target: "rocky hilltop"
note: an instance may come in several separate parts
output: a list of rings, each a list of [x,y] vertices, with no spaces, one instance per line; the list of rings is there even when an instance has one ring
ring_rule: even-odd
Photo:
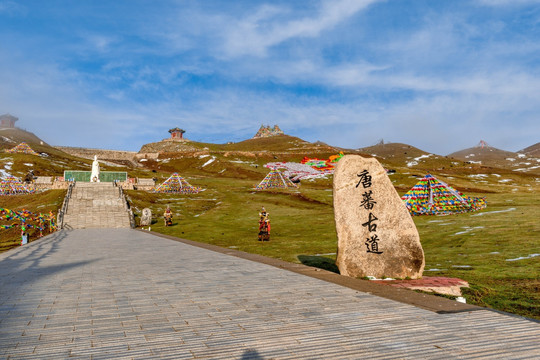
[[[274,127],[270,127],[268,124],[267,126],[261,125],[260,129],[258,131],[253,138],[255,139],[257,138],[272,137],[270,136],[284,135],[284,132],[280,129],[278,125],[274,125]]]
[[[176,152],[187,152],[200,150],[192,144],[194,143],[188,142],[180,142],[168,141],[164,140],[162,141],[144,144],[139,151],[139,153],[158,153],[169,152],[167,153]]]

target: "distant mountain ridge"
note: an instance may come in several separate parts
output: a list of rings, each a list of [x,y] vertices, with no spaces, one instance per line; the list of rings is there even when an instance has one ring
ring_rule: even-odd
[[[411,145],[400,143],[386,143],[381,141],[375,145],[356,149],[348,149],[330,145],[319,141],[311,142],[296,137],[283,134],[277,134],[272,136],[264,136],[233,143],[222,144],[204,143],[194,141],[188,142],[161,141],[153,143],[143,144],[137,156],[153,153],[156,158],[165,153],[185,153],[214,152],[218,153],[243,152],[255,155],[274,156],[278,154],[322,157],[343,151],[350,154],[362,154],[366,156],[373,156],[385,161],[388,167],[405,166],[411,168],[440,169],[458,166],[456,160],[467,163],[522,172],[535,173],[540,173],[540,142],[530,146],[518,152],[505,151],[491,146],[482,140],[476,146],[455,152],[445,156],[430,153]],[[22,142],[28,143],[35,151],[48,153],[69,152],[67,148],[50,146],[33,133],[17,128],[0,128],[0,150],[6,150],[12,148]],[[81,156],[78,152],[70,155]],[[102,155],[103,160],[109,157]],[[272,127],[263,127],[267,130]]]
[[[498,149],[489,145],[483,141],[481,141],[477,146],[458,151],[448,155],[448,157],[471,163],[474,163],[497,168],[506,168],[514,171],[529,172],[540,172],[540,157],[536,158],[533,153],[535,149],[538,150],[537,145],[530,146],[530,152],[512,152]]]
[[[44,146],[50,146],[37,136],[32,133],[22,129],[14,127],[15,128],[0,128],[0,148],[10,148],[22,142],[28,143],[29,145],[34,144],[38,144]]]
[[[519,151],[519,153],[522,153],[527,155],[530,156],[540,157],[540,142],[537,143],[528,147],[524,149]]]
[[[503,150],[493,147],[481,140],[479,144],[473,147],[454,152],[448,155],[450,157],[465,161],[480,163],[484,164],[497,163],[508,158],[512,158],[517,157],[517,153]]]

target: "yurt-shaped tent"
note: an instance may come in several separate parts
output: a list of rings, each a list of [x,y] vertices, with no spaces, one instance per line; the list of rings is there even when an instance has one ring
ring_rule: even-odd
[[[177,173],[173,173],[168,179],[158,186],[154,188],[153,192],[160,193],[166,193],[189,194],[194,194],[199,193],[202,189],[201,187],[197,187],[193,186],[187,182],[184,178]]]
[[[0,180],[0,195],[16,195],[34,193],[35,189],[31,185],[27,185],[18,178],[11,176]]]
[[[257,190],[263,190],[271,188],[295,188],[297,187],[290,179],[285,176],[283,172],[282,172],[277,169],[273,168],[267,175],[255,188]]]
[[[7,150],[6,151],[6,152],[11,153],[21,153],[25,154],[38,155],[27,143],[23,142],[21,142],[21,143],[11,149]]]
[[[450,186],[429,174],[424,177],[406,193],[402,198],[411,215],[447,215],[466,212],[476,211],[486,207],[485,198],[470,197],[461,193]]]

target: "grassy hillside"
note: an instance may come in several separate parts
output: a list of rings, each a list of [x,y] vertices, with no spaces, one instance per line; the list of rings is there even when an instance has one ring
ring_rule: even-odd
[[[299,161],[305,156],[322,158],[332,153],[326,149],[320,149],[289,137],[249,140],[241,143],[226,145],[189,155],[162,154],[158,161],[148,163],[155,171],[156,176],[163,180],[173,171],[178,171],[192,183],[208,190],[196,195],[161,195],[134,191],[128,192],[137,214],[145,207],[151,207],[155,218],[152,230],[190,239],[338,271],[334,264],[337,240],[335,232],[332,203],[332,177],[302,182],[299,190],[259,192],[252,189],[269,171],[262,165],[271,161]],[[488,208],[479,214],[465,214],[443,217],[420,217],[414,218],[420,233],[427,263],[425,275],[450,276],[460,277],[470,282],[472,288],[466,291],[466,298],[472,303],[533,317],[540,318],[538,271],[538,258],[528,256],[540,253],[540,229],[537,222],[540,182],[536,175],[504,169],[469,163],[425,152],[404,144],[385,144],[385,152],[371,148],[360,150],[378,158],[385,167],[397,170],[390,178],[401,195],[408,190],[424,175],[429,172],[469,195],[487,197]],[[273,228],[271,241],[265,244],[256,241],[258,212],[263,205],[270,213]],[[175,213],[174,227],[163,227],[161,215],[168,204]],[[294,149],[293,142],[306,147]],[[231,150],[226,156],[225,147]],[[265,148],[274,151],[260,151]]]
[[[25,142],[29,144],[39,144],[44,150],[51,147],[34,134],[18,128],[0,128],[0,149],[10,148],[22,142]]]
[[[33,194],[9,196],[0,196],[0,208],[19,211],[26,210],[36,214],[49,214],[50,210],[56,215],[61,207],[66,191],[64,190],[50,190],[37,194]],[[15,247],[20,246],[21,239],[19,227],[8,229],[0,229],[0,252],[6,251]],[[35,229],[29,229],[28,232],[30,242],[38,240],[39,232]],[[8,225],[20,222],[16,220],[0,220],[0,225]]]
[[[208,190],[196,195],[164,195],[130,191],[129,196],[138,216],[143,207],[151,207],[156,222],[151,226],[152,230],[189,239],[319,267],[337,271],[334,264],[337,240],[334,226],[331,185],[330,179],[303,183],[298,190],[261,192],[252,189],[259,179],[241,179],[202,177],[191,177],[189,181]],[[540,199],[530,195],[538,191],[538,186],[532,191],[524,184],[516,188],[502,188],[510,191],[474,193],[468,195],[487,196],[488,208],[477,214],[464,214],[442,217],[414,217],[420,234],[426,257],[426,276],[445,276],[458,277],[469,281],[472,289],[465,292],[469,302],[540,319],[540,295],[537,274],[540,269],[538,258],[528,256],[540,253],[540,226],[537,220],[540,215]],[[265,244],[256,240],[258,213],[262,205],[270,212],[272,227],[271,241]],[[168,204],[175,212],[174,227],[163,227],[161,215]],[[410,177],[401,179],[409,188],[416,182],[417,178]],[[463,183],[471,187],[476,185],[467,183],[462,179]],[[521,257],[525,259],[509,261]]]
[[[190,143],[193,149],[176,152],[162,152],[157,160],[140,161],[141,168],[123,168],[132,177],[155,177],[160,182],[177,171],[193,185],[204,187],[205,191],[191,195],[156,194],[142,191],[127,191],[137,219],[143,208],[149,207],[154,215],[153,230],[167,234],[337,271],[334,263],[337,243],[332,206],[332,177],[302,181],[298,189],[283,191],[254,191],[253,187],[268,173],[265,163],[279,161],[300,161],[304,156],[322,158],[335,154],[337,149],[322,144],[318,146],[293,137],[281,136],[267,139],[252,139],[234,144],[218,144]],[[385,144],[385,149],[361,149],[369,155],[375,155],[386,168],[396,170],[390,178],[399,193],[403,194],[428,172],[469,195],[487,197],[488,208],[477,214],[465,214],[442,217],[415,217],[426,257],[426,276],[435,275],[460,277],[472,284],[465,296],[469,302],[540,319],[539,259],[531,255],[540,254],[539,204],[540,177],[531,173],[470,163],[425,152],[405,144]],[[0,170],[24,175],[32,163],[37,174],[61,175],[64,169],[90,169],[90,161],[52,152],[46,157],[0,153]],[[1,205],[36,207],[48,204],[54,207],[61,203],[62,193],[47,192],[42,194],[0,198]],[[257,220],[261,205],[269,211],[272,225],[271,241],[263,243],[257,241]],[[164,227],[161,215],[169,204],[175,213],[173,227]],[[356,153],[346,149],[344,153]]]

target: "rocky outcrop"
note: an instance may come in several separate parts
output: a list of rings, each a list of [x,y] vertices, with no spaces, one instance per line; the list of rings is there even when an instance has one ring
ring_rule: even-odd
[[[190,142],[182,141],[164,141],[149,143],[142,146],[138,154],[147,153],[180,152],[198,151],[199,150],[197,147],[190,145]]]
[[[260,138],[274,136],[280,135],[284,135],[284,132],[280,129],[278,125],[274,125],[274,127],[267,126],[261,125],[260,129],[258,131],[253,138]]]

